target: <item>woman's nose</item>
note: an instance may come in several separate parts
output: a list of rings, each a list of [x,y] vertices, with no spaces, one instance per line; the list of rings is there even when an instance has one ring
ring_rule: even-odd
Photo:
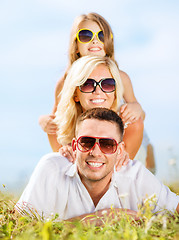
[[[99,94],[102,92],[102,91],[99,85],[97,85],[95,90],[94,93]]]

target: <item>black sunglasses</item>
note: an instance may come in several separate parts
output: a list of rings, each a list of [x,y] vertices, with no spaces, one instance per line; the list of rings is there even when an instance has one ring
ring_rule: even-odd
[[[114,79],[112,78],[106,78],[102,79],[98,82],[93,79],[89,79],[91,78],[87,79],[85,83],[80,86],[79,87],[80,91],[86,93],[91,93],[95,91],[97,86],[99,86],[102,91],[107,93],[114,92],[116,88],[116,83]]]
[[[105,154],[112,154],[116,152],[117,148],[117,147],[120,142],[118,144],[117,141],[115,139],[109,138],[92,137],[88,136],[80,136],[77,140],[77,148],[82,152],[87,152],[93,149],[97,143],[101,151]]]

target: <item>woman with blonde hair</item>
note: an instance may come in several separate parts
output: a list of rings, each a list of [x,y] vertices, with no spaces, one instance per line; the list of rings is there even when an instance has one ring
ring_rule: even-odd
[[[77,88],[81,87],[86,82],[90,75],[96,67],[102,64],[108,69],[111,74],[111,79],[115,79],[115,91],[106,94],[110,94],[114,95],[113,101],[110,107],[111,110],[117,111],[121,101],[123,94],[123,87],[118,68],[116,64],[110,58],[106,57],[89,56],[85,56],[74,62],[65,80],[64,86],[61,92],[60,97],[60,101],[57,108],[55,121],[58,127],[57,137],[58,141],[61,145],[65,145],[70,144],[74,135],[74,131],[77,117],[84,111],[89,109],[83,109],[83,102],[77,101]],[[97,104],[95,102],[94,107],[98,105],[98,107],[107,107],[104,102],[100,102]],[[92,92],[94,93],[82,92],[82,94],[87,95],[94,95],[96,91]],[[112,87],[114,83],[112,81],[111,85]],[[110,83],[110,79],[106,84]]]
[[[119,106],[123,96],[123,86],[118,67],[114,61],[107,57],[93,56],[86,56],[81,58],[74,62],[65,80],[63,88],[60,95],[60,101],[57,108],[55,120],[54,120],[58,127],[57,138],[60,145],[65,147],[61,148],[60,152],[70,160],[74,160],[73,159],[72,153],[70,145],[72,140],[75,135],[75,126],[77,117],[84,111],[96,107],[103,107],[111,109],[118,112]],[[127,153],[128,151],[128,146],[125,139],[125,133],[124,135],[124,141],[126,148]]]

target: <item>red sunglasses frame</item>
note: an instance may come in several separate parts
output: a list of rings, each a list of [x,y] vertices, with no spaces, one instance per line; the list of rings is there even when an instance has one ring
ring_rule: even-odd
[[[94,149],[94,148],[97,143],[102,153],[107,154],[112,154],[116,152],[117,150],[117,146],[118,148],[119,143],[121,143],[121,141],[119,142],[118,143],[115,139],[111,138],[100,137],[86,136],[81,136],[76,140],[75,140],[78,150],[82,152],[88,152]],[[114,146],[116,146],[115,151],[111,153],[107,153],[102,150],[100,144],[99,140],[101,139],[107,139],[112,140],[114,141],[116,145]],[[80,150],[79,146],[78,145],[78,144],[82,145],[78,142],[80,138],[81,138],[83,137],[87,137],[92,138],[96,140],[94,145],[91,149],[84,151]]]

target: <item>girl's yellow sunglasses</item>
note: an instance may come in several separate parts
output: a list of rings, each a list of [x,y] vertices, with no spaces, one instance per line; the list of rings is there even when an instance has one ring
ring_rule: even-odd
[[[81,29],[77,32],[76,36],[79,42],[82,43],[87,43],[91,42],[94,38],[95,34],[96,35],[97,39],[101,42],[104,43],[104,35],[102,30],[101,30],[96,33],[93,32],[92,30],[88,29]],[[112,33],[111,36],[112,38]]]

